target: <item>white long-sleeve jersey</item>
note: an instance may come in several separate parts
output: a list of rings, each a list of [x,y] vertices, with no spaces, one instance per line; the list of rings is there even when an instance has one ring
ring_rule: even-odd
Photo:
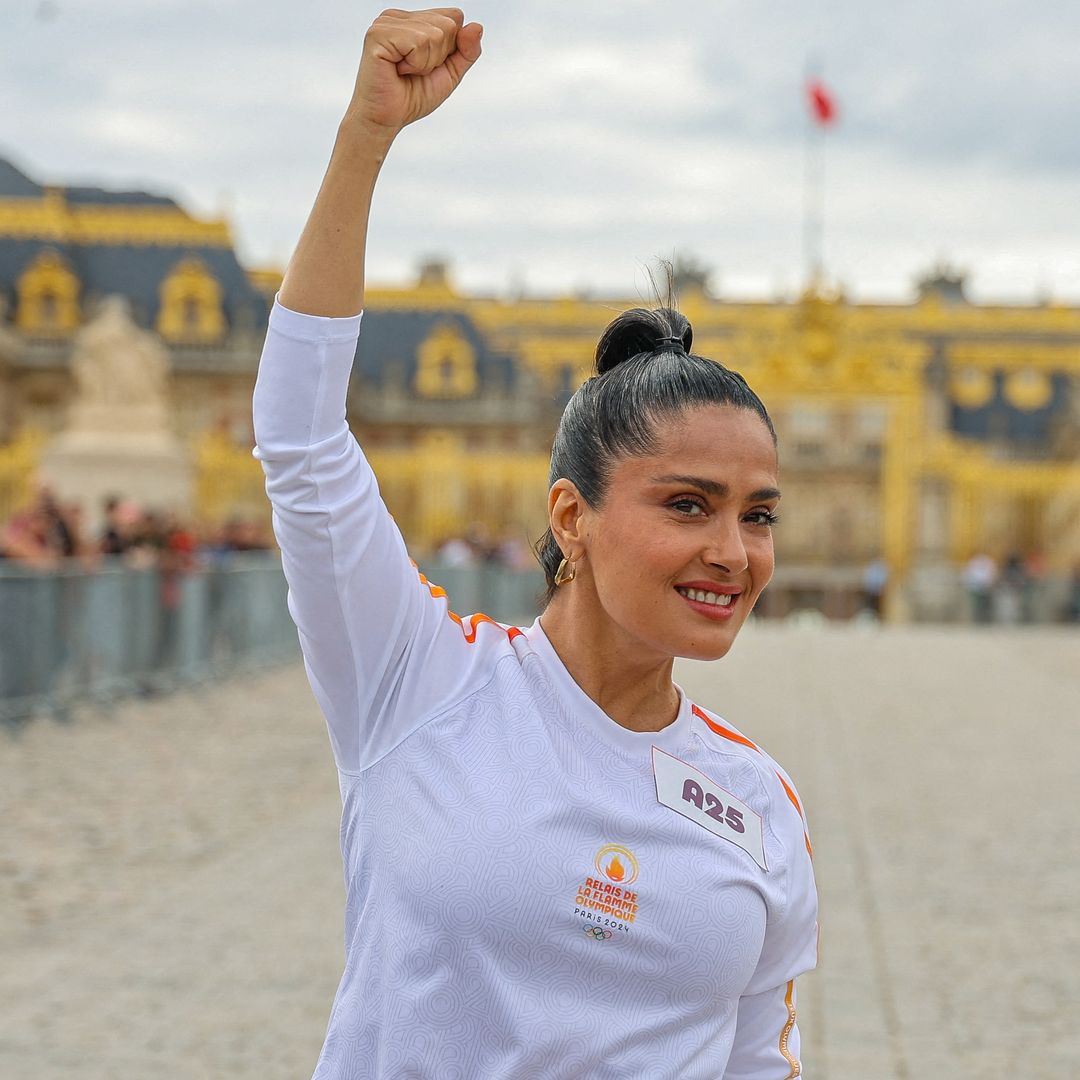
[[[305,316],[274,305],[253,402],[256,437],[308,676],[327,722],[343,800],[341,843],[346,887],[345,964],[315,1075],[319,1080],[562,1080],[566,1079],[775,1080],[800,1075],[793,980],[816,964],[816,895],[805,823],[792,782],[753,742],[682,694],[677,720],[659,732],[634,732],[614,723],[573,681],[537,622],[525,630],[451,613],[444,592],[418,574],[380,497],[374,475],[346,424],[344,403],[361,319]]]

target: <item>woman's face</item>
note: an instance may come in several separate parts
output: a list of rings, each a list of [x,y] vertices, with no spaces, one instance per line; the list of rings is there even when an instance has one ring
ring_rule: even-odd
[[[772,575],[774,566],[772,523],[779,498],[777,454],[765,422],[753,411],[727,406],[699,406],[659,423],[656,453],[620,459],[613,469],[601,509],[586,508],[582,520],[586,562],[602,613],[636,643],[660,654],[710,660],[724,656]]]

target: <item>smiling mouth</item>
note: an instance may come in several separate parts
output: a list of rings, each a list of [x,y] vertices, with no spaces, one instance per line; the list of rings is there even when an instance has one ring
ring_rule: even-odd
[[[730,607],[737,599],[738,594],[716,593],[704,590],[676,586],[676,591],[681,595],[690,600],[719,607]]]

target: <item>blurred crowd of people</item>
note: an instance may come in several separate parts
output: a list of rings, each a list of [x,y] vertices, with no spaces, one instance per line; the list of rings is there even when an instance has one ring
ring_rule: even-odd
[[[500,537],[492,537],[482,524],[474,524],[464,534],[447,537],[438,544],[434,553],[436,560],[443,565],[454,567],[493,565],[513,570],[536,570],[538,565],[535,555],[529,545],[517,533],[509,532]]]
[[[1000,563],[987,552],[978,552],[969,559],[962,569],[962,581],[969,600],[972,621],[979,624],[1003,623],[1008,624],[1037,622],[1036,600],[1039,589],[1048,572],[1041,556],[1036,551],[1025,555],[1018,552],[1009,553]],[[1056,616],[1067,622],[1080,622],[1080,563],[1073,570],[1063,608]]]
[[[41,488],[31,503],[0,524],[0,561],[45,572],[74,564],[87,571],[101,566],[106,557],[119,557],[126,567],[161,569],[167,578],[216,563],[234,552],[271,551],[274,546],[267,524],[237,515],[218,527],[195,524],[172,512],[149,509],[117,495],[105,500],[98,528],[88,528],[81,504],[59,501],[49,489]],[[1080,623],[1080,563],[1073,570],[1061,611],[1044,612],[1038,601],[1048,571],[1037,553],[1012,553],[1000,561],[984,551],[973,555],[960,569],[960,581],[967,596],[969,619],[978,624],[1020,624],[1050,620]],[[531,546],[515,531],[495,536],[479,523],[459,535],[446,536],[432,554],[441,565],[452,567],[496,567],[518,571],[538,568]],[[886,564],[880,557],[863,569],[861,611],[880,619],[889,576]]]
[[[0,558],[16,565],[48,572],[67,565],[66,560],[77,559],[86,570],[100,565],[105,556],[120,556],[130,567],[160,567],[167,570],[183,571],[232,552],[268,550],[274,546],[264,525],[239,516],[213,528],[194,525],[173,512],[152,510],[120,496],[111,496],[104,502],[102,524],[96,531],[87,527],[83,506],[74,502],[60,502],[48,488],[41,488],[31,503],[0,524]]]

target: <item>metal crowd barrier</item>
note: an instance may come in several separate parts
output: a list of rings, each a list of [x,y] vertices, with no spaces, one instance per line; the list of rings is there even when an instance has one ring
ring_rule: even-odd
[[[297,634],[287,609],[285,582],[276,552],[218,555],[193,570],[170,577],[155,569],[135,569],[119,558],[106,559],[91,571],[73,559],[61,570],[45,572],[25,569],[0,560],[0,722],[16,720],[44,711],[62,719],[74,704],[103,703],[128,695],[159,693],[241,671],[299,659]],[[1068,621],[1080,624],[1080,588],[1064,579],[1047,579],[1026,594],[997,593],[988,603],[984,619],[972,610],[955,570],[941,577],[916,574],[908,585],[909,616],[917,621],[1018,623]],[[527,626],[539,611],[544,582],[540,571],[514,571],[495,564],[455,566],[426,561],[421,568],[427,578],[447,591],[452,610],[462,616],[482,612],[503,623]],[[840,584],[852,591],[855,587],[846,578]]]
[[[197,569],[169,577],[154,569],[134,569],[117,558],[104,559],[100,567],[89,571],[75,561],[56,571],[37,571],[0,563],[0,720],[17,720],[43,710],[62,718],[74,703],[110,701],[126,695],[157,693],[297,655],[297,635],[286,608],[286,588],[277,557],[264,553],[235,553]]]
[[[0,722],[18,720],[43,712],[63,719],[74,704],[105,703],[125,696],[160,693],[233,673],[299,658],[297,635],[286,605],[287,590],[276,553],[232,553],[193,570],[167,577],[156,569],[135,569],[119,558],[108,558],[92,571],[73,560],[62,569],[47,572],[26,569],[0,561]],[[513,572],[497,566],[446,567],[435,564],[424,566],[432,581],[447,589],[453,610],[463,615],[482,611],[501,621],[520,624],[534,619],[543,582],[541,573]]]

